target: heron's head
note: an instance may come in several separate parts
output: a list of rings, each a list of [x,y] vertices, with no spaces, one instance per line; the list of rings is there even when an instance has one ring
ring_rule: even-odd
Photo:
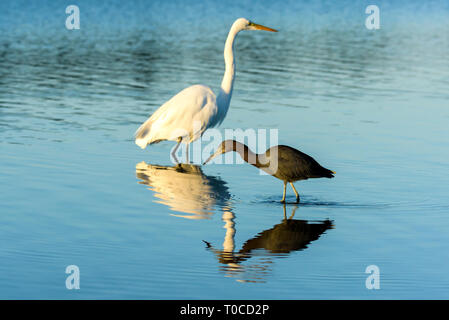
[[[239,146],[243,146],[241,147],[244,148],[243,144],[240,143],[234,140],[226,140],[221,142],[221,143],[215,152],[215,153],[210,156],[203,164],[204,165],[206,164],[214,158],[222,154],[233,151],[236,151]]]
[[[247,19],[243,18],[238,18],[234,23],[235,26],[237,26],[239,30],[261,30],[273,32],[277,32],[277,30],[258,24],[255,23]]]

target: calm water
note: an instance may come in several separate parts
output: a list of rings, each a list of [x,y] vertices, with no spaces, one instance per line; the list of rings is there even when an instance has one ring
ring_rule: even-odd
[[[449,183],[449,7],[446,1],[397,1],[392,5],[380,0],[381,29],[373,32],[364,27],[366,1],[310,3],[306,1],[249,1],[205,2],[77,1],[81,14],[81,30],[65,30],[65,1],[4,1],[0,2],[0,298],[125,299],[320,299],[449,298]],[[187,85],[202,83],[218,89],[224,69],[222,51],[230,23],[241,16],[278,29],[280,33],[242,32],[236,42],[237,75],[230,110],[221,128],[279,128],[279,143],[299,148],[338,173],[334,179],[317,179],[295,183],[304,203],[281,205],[282,183],[248,165],[173,166],[168,156],[173,143],[165,142],[141,151],[133,142],[134,131],[158,106]],[[65,267],[74,264],[81,269],[81,290],[65,289]],[[381,290],[367,290],[365,268],[377,264],[381,274]],[[290,188],[287,201],[295,200]]]

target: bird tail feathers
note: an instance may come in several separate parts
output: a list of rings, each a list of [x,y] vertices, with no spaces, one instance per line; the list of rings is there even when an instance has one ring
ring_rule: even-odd
[[[334,178],[334,176],[335,172],[331,170],[327,169],[325,169],[324,176],[325,177],[330,178]]]
[[[148,121],[151,119],[149,119],[141,125],[137,130],[135,133],[135,143],[140,147],[143,149],[150,143],[151,143],[150,138],[150,134],[152,123],[152,121]]]

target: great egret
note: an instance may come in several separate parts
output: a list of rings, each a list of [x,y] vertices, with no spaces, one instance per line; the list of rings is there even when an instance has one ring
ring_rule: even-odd
[[[221,85],[220,92],[217,97],[209,87],[204,85],[193,85],[183,90],[174,96],[155,111],[138,129],[135,134],[135,143],[143,149],[149,144],[157,143],[166,140],[177,141],[177,144],[171,155],[177,160],[175,154],[181,142],[186,143],[187,147],[192,142],[199,138],[203,134],[206,129],[219,125],[224,119],[227,113],[232,95],[235,72],[235,65],[233,47],[234,41],[238,33],[243,30],[262,30],[276,32],[276,30],[254,23],[244,18],[239,18],[233,24],[229,32],[224,49],[225,71]]]
[[[323,167],[314,159],[310,156],[298,150],[288,146],[280,145],[269,148],[264,154],[254,154],[246,145],[234,140],[225,140],[220,145],[214,154],[213,154],[203,163],[205,164],[215,157],[221,154],[233,151],[239,153],[243,160],[279,179],[284,181],[283,197],[281,202],[285,203],[287,181],[290,183],[296,195],[296,203],[299,203],[300,197],[293,184],[294,181],[305,180],[311,178],[319,178],[323,177],[330,178],[334,177],[335,172]]]

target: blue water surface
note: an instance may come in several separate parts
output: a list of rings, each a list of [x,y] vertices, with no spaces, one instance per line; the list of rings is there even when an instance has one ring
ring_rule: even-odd
[[[449,6],[447,1],[375,1],[380,10],[380,30],[368,30],[365,25],[367,1],[74,1],[0,1],[0,299],[445,299],[449,298],[449,183]],[[295,206],[292,189],[288,190],[286,207],[279,203],[282,193],[282,182],[259,172],[249,164],[174,166],[169,157],[173,142],[164,142],[142,150],[134,144],[133,133],[144,120],[171,96],[191,84],[202,83],[217,91],[224,71],[223,46],[232,21],[241,16],[280,30],[276,33],[242,31],[235,44],[237,70],[230,110],[220,129],[278,129],[279,144],[287,144],[309,154],[336,173],[335,179],[313,179],[296,183],[302,202]],[[67,30],[65,8],[72,3],[80,8],[80,30]],[[365,269],[372,264],[380,268],[380,290],[367,290]],[[72,264],[80,269],[80,290],[67,290],[65,269]]]

